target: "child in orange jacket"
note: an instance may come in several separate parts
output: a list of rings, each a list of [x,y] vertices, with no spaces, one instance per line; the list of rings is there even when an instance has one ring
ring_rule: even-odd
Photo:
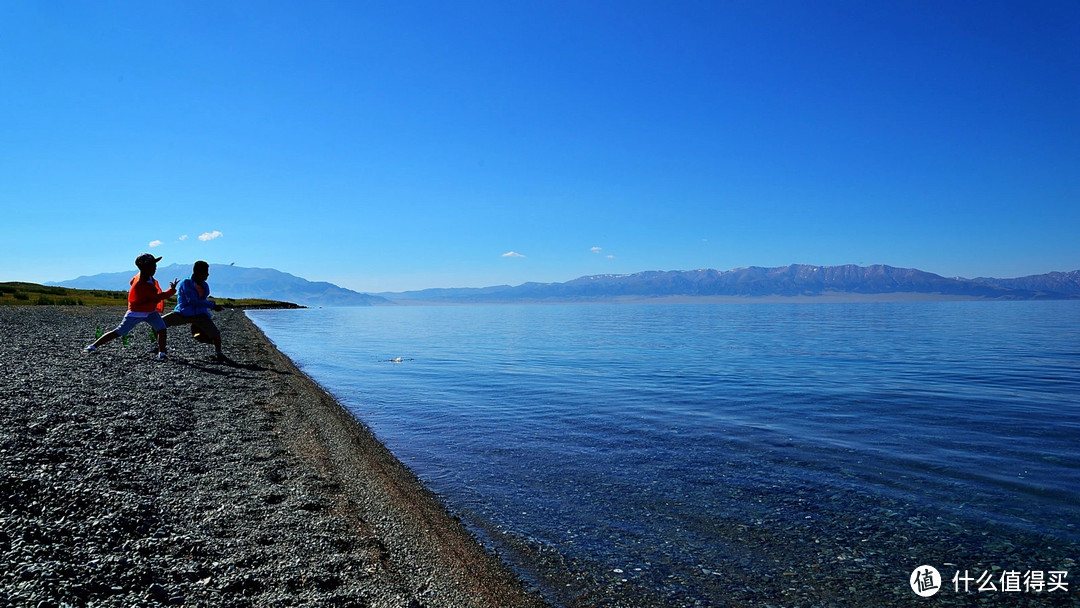
[[[147,252],[137,258],[135,263],[140,272],[131,279],[131,286],[128,297],[128,311],[119,326],[103,335],[83,350],[87,353],[97,353],[97,347],[127,334],[138,324],[145,321],[153,327],[158,340],[158,360],[165,360],[167,350],[167,336],[166,327],[160,315],[164,307],[164,301],[176,294],[177,279],[172,280],[169,291],[162,292],[158,283],[153,277],[156,271],[157,263],[162,257],[156,258]]]

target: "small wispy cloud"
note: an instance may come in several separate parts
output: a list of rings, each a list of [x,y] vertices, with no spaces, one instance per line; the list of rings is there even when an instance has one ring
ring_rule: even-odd
[[[209,241],[223,236],[222,232],[214,230],[215,231],[203,233],[197,238],[201,241]]]
[[[178,240],[183,241],[187,239],[189,235],[185,234],[183,235],[181,235]]]
[[[154,240],[148,243],[150,248],[154,248],[159,246],[163,244],[163,242],[159,240]]]
[[[615,259],[615,256],[612,254],[606,255],[607,259]]]
[[[602,247],[595,246],[590,248],[590,251],[594,253],[598,254],[602,251]]]
[[[514,251],[509,251],[509,252],[502,254],[501,258],[502,257],[507,258],[522,258],[527,257],[522,254],[518,253]]]

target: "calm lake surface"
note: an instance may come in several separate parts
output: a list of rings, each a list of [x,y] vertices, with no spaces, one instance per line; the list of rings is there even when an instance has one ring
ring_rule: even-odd
[[[1070,590],[1056,594],[1014,593],[1000,600],[1073,604],[1080,592],[1080,570],[1075,564],[1080,538],[1080,302],[952,302],[942,303],[620,305],[407,307],[256,311],[247,313],[285,353],[350,409],[484,540],[555,604],[567,606],[824,605],[907,605],[918,599],[907,584],[911,571],[923,563],[937,566],[948,586],[934,601],[965,600],[950,580],[954,572],[1069,571]]]

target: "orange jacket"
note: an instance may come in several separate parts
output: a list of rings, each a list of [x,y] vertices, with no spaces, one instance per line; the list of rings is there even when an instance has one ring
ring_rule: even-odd
[[[134,312],[155,312],[162,313],[164,309],[164,301],[176,294],[174,289],[162,292],[156,279],[141,281],[141,273],[134,275],[130,282],[131,286],[128,297],[128,310]]]

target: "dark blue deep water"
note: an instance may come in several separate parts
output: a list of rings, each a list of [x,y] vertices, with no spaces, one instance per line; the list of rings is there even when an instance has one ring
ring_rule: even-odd
[[[248,313],[278,347],[350,409],[487,543],[556,604],[571,606],[816,605],[904,605],[917,599],[908,586],[908,575],[919,564],[933,564],[949,579],[954,571],[1062,570],[1079,579],[1080,511],[1080,302],[954,302],[940,303],[612,305],[342,308]],[[1067,600],[1058,596],[1015,593],[1001,600]],[[1070,585],[1070,602],[1080,596],[1080,580]],[[952,587],[937,600],[963,599]]]

